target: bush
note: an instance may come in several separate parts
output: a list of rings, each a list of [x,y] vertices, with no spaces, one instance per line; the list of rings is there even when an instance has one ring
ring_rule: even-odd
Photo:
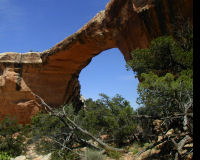
[[[9,156],[7,152],[0,152],[0,160],[10,160],[11,157]]]
[[[32,117],[31,122],[31,126],[32,134],[31,134],[33,141],[36,145],[36,151],[41,154],[48,154],[48,153],[53,151],[53,152],[60,148],[60,146],[52,141],[52,137],[53,139],[56,135],[57,134],[61,133],[62,130],[64,130],[64,126],[63,124],[57,117],[49,115],[49,114],[41,112],[40,111],[37,115]]]
[[[113,141],[119,146],[125,143],[130,143],[130,138],[133,138],[134,131],[136,127],[135,121],[131,118],[134,113],[133,109],[130,105],[129,102],[119,95],[117,95],[111,99],[103,93],[102,95],[102,99],[95,101],[88,99],[86,103],[87,107],[86,109],[81,110],[78,114],[74,112],[73,106],[71,105],[64,106],[60,108],[55,110],[55,112],[61,114],[64,109],[66,114],[66,115],[82,128],[86,130],[99,138],[101,135],[106,134],[113,143]],[[65,143],[66,147],[72,150],[76,148],[75,146],[83,147],[87,144],[81,140],[90,140],[90,138],[82,133],[78,130],[74,130],[71,136],[71,131],[68,125],[65,125],[64,119],[60,120],[58,117],[54,116],[44,113],[39,113],[32,118],[32,122],[31,124],[33,140],[36,144],[37,150],[38,151],[43,154],[46,154],[50,152],[55,152],[54,155],[57,154],[57,151],[62,149],[63,140],[68,139],[69,136],[71,140]],[[63,154],[64,158],[67,154]],[[66,151],[69,157],[68,151]]]
[[[101,98],[101,99],[94,101],[90,99],[86,100],[86,106],[87,106],[86,110],[82,111],[82,116],[79,117],[79,121],[80,121],[82,126],[90,132],[97,136],[103,135],[108,135],[109,139],[113,139],[114,141],[119,147],[130,141],[136,129],[136,122],[132,117],[135,113],[127,100],[126,100],[121,96],[117,94],[117,95],[112,98],[111,98],[104,94],[100,94]]]
[[[25,145],[23,143],[25,139],[23,136],[22,132],[21,134],[22,126],[20,125],[18,125],[16,120],[8,116],[3,120],[2,121],[0,125],[0,151],[5,152],[9,155],[15,157],[13,156],[18,156],[22,153],[25,148]]]
[[[115,151],[110,151],[106,154],[108,154],[108,156],[117,160],[123,155],[119,152]]]
[[[76,137],[81,137],[85,138],[85,136],[81,134],[76,130],[73,131],[73,134],[72,132],[69,127],[71,127],[69,125],[65,125],[65,123],[57,117],[49,114],[40,112],[36,116],[32,117],[31,125],[32,131],[32,138],[34,142],[36,145],[36,151],[41,154],[47,154],[51,152],[52,153],[52,159],[59,158],[59,160],[66,159],[73,159],[73,157],[77,157],[77,155],[71,152],[71,151],[78,142],[76,141],[78,141]],[[56,112],[62,113],[59,111],[63,111],[63,108],[72,120],[76,117],[72,105],[67,105],[69,106],[61,107],[58,109],[53,110]],[[66,139],[67,139],[70,138],[68,142],[66,143],[64,149],[62,145]]]

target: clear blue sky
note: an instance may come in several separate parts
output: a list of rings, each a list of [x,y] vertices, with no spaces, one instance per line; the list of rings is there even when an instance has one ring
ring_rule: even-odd
[[[105,7],[109,0],[57,0],[0,0],[0,53],[11,51],[24,53],[31,50],[36,51],[42,51],[51,48],[57,43],[78,30],[100,11],[105,9]],[[89,98],[97,99],[99,93],[104,93],[110,96],[113,96],[118,93],[131,102],[131,105],[136,108],[137,91],[136,90],[138,82],[131,71],[126,71],[124,58],[118,49],[110,49],[112,50],[105,51],[99,55],[93,58],[92,62],[84,69],[82,71],[80,75],[81,93],[84,97]]]

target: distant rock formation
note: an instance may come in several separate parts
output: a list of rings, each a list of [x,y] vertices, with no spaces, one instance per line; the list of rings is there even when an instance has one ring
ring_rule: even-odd
[[[172,24],[176,15],[179,14],[186,18],[190,18],[193,23],[193,0],[111,0],[107,5],[105,10],[100,12],[84,26],[78,31],[69,37],[57,44],[52,48],[41,53],[37,52],[19,53],[4,53],[0,54],[0,120],[7,115],[16,116],[20,123],[28,123],[31,116],[37,113],[42,107],[40,103],[33,93],[37,94],[45,100],[45,102],[54,107],[57,107],[65,103],[74,103],[78,111],[83,104],[80,100],[80,85],[78,80],[80,71],[89,64],[92,58],[105,50],[112,48],[119,48],[124,56],[125,60],[131,59],[130,52],[137,48],[144,48],[148,46],[151,39],[166,34],[173,34]]]

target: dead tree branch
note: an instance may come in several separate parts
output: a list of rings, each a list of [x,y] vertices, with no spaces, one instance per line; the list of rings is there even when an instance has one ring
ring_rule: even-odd
[[[77,130],[81,132],[82,134],[86,135],[95,141],[102,147],[107,151],[114,151],[121,152],[125,152],[125,150],[124,149],[120,149],[109,146],[99,139],[95,137],[90,133],[86,130],[83,129],[79,126],[73,121],[68,117],[65,111],[64,106],[63,108],[63,112],[61,113],[56,113],[51,106],[50,106],[46,103],[45,102],[41,97],[35,94],[34,94],[36,98],[38,98],[44,107],[47,112],[51,115],[58,117],[64,124],[65,125],[72,131]],[[93,146],[91,143],[87,142],[87,144],[89,144],[94,148],[94,144]],[[58,141],[54,141],[57,143],[58,143]],[[59,143],[62,147],[63,145],[62,143],[62,145]],[[83,141],[82,139],[81,139],[82,143]],[[84,141],[84,143],[86,143],[86,141]]]

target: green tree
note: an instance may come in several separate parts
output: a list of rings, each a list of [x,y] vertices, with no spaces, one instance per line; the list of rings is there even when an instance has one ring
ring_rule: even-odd
[[[167,114],[175,112],[183,112],[184,104],[188,103],[193,97],[193,29],[189,22],[183,22],[176,24],[180,27],[175,31],[175,37],[169,36],[158,37],[152,41],[149,48],[143,49],[136,49],[132,54],[132,58],[127,64],[127,69],[132,69],[136,74],[140,81],[138,87],[138,91],[139,97],[137,101],[140,105],[145,106],[137,110],[140,112],[145,112],[152,115],[158,114],[167,116]]]
[[[136,128],[136,123],[134,119],[132,117],[135,113],[130,105],[130,103],[121,96],[117,94],[117,95],[112,98],[111,98],[104,94],[100,94],[101,98],[95,101],[93,101],[90,99],[86,100],[86,104],[87,108],[84,112],[84,116],[83,117],[82,116],[80,121],[82,121],[82,126],[92,133],[98,136],[105,134],[109,135],[110,139],[113,139],[116,144],[120,146],[124,143],[132,138]]]
[[[143,115],[148,115],[159,118],[163,120],[161,126],[159,134],[165,135],[165,133],[171,128],[178,136],[172,139],[168,139],[164,148],[160,154],[158,159],[170,159],[176,157],[175,159],[184,159],[184,156],[192,152],[192,148],[188,149],[185,154],[181,154],[180,152],[184,146],[183,141],[187,139],[192,140],[193,134],[193,63],[193,28],[188,21],[181,20],[176,22],[174,37],[168,36],[159,37],[151,41],[150,47],[145,49],[137,49],[131,53],[132,59],[127,64],[127,69],[132,69],[140,81],[137,89],[139,96],[136,102],[143,107],[137,109],[137,113]],[[142,123],[143,128],[149,128],[147,123]],[[182,148],[175,149],[177,144],[178,146],[182,145]],[[184,138],[180,135],[186,135]],[[176,138],[176,142],[172,141]]]
[[[154,115],[166,116],[171,115],[171,114],[176,112],[183,113],[185,109],[184,104],[188,103],[193,97],[193,77],[192,72],[191,70],[187,71],[187,70],[181,72],[179,77],[175,79],[175,76],[170,73],[168,73],[164,76],[159,77],[151,72],[147,74],[145,73],[141,74],[142,84],[141,82],[138,86],[139,99],[138,97],[137,102],[140,104],[146,105],[144,106],[151,109],[149,114]]]
[[[12,118],[8,116],[9,117],[7,117],[1,121],[0,128],[0,151],[6,153],[8,153],[4,155],[14,156],[12,157],[18,156],[22,153],[25,148],[24,141],[25,140],[23,135],[22,132],[22,125],[17,124],[17,123],[16,119]]]
[[[137,49],[133,52],[132,53],[132,60],[128,61],[127,66],[128,69],[133,69],[133,70],[136,74],[136,76],[140,79],[142,73],[147,73],[152,72],[157,75],[159,76],[163,76],[167,74],[167,73],[171,73],[174,75],[178,75],[181,71],[186,70],[192,70],[193,68],[193,49],[191,45],[189,49],[186,50],[180,46],[178,42],[175,41],[173,37],[169,36],[165,36],[163,37],[159,37],[152,41],[150,47],[146,49]]]

